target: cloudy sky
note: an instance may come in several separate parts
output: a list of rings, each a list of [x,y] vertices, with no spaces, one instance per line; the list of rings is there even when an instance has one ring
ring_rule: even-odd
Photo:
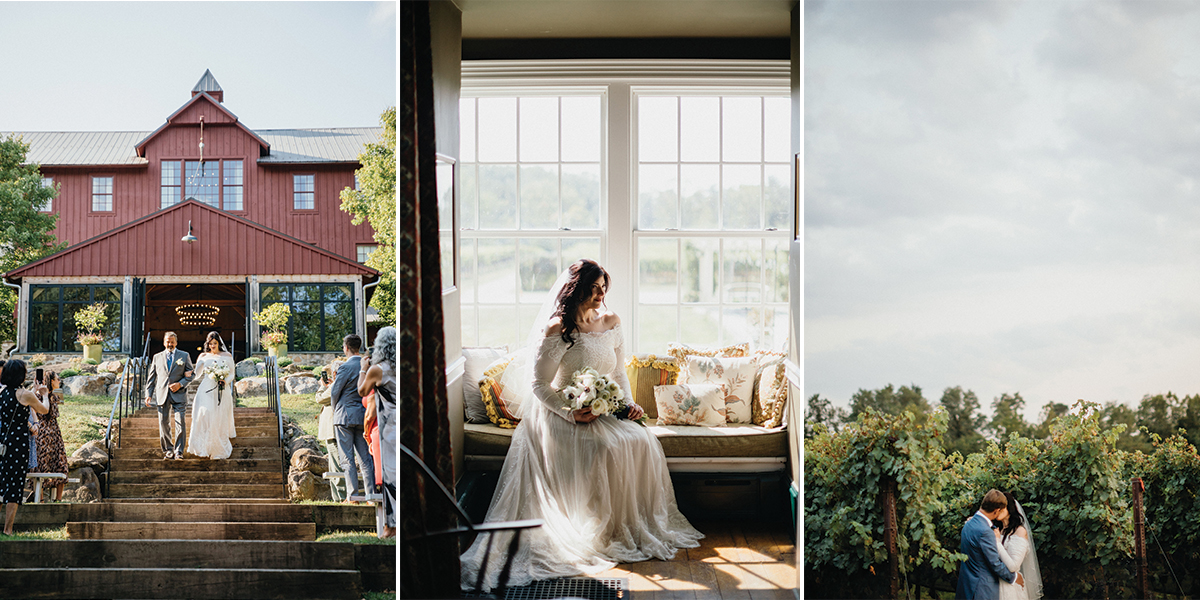
[[[806,396],[818,393],[844,406],[857,389],[916,383],[935,404],[947,386],[974,389],[990,415],[990,401],[1004,392],[1021,392],[1032,421],[1046,402],[1119,400],[1134,405],[1146,392],[1200,393],[1200,3],[1151,1],[923,2],[806,2],[805,78]]]
[[[396,103],[396,2],[14,2],[0,1],[0,35],[5,55],[0,62],[0,131],[152,131],[190,98],[190,91],[208,68],[224,90],[225,105],[250,129],[378,126],[380,113]]]

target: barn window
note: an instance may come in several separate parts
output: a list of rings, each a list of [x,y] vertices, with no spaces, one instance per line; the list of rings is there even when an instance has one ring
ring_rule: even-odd
[[[216,208],[220,208],[219,197],[219,161],[204,162],[200,161],[185,161],[185,199],[192,198]]]
[[[223,206],[226,211],[243,211],[243,164],[241,160],[224,160],[223,165]]]
[[[373,252],[377,249],[378,245],[376,244],[360,244],[356,246],[357,262],[365,264]]]
[[[314,190],[314,175],[310,174],[304,175],[293,175],[294,202],[294,209],[298,210],[315,208]]]
[[[49,198],[37,209],[41,212],[52,212],[53,198]],[[54,181],[52,177],[43,177],[42,180],[41,187],[52,189],[54,188]]]
[[[356,332],[354,313],[353,287],[350,283],[290,284],[264,284],[260,286],[260,305],[264,308],[272,304],[285,303],[289,305],[291,313],[287,329],[289,352],[339,352],[342,348],[342,339],[345,335]]]
[[[161,166],[161,201],[160,208],[167,208],[181,202],[182,176],[181,161],[162,161]]]
[[[73,317],[77,311],[93,303],[104,303],[108,319],[104,327],[105,340],[102,348],[106,351],[119,351],[121,344],[121,287],[117,285],[30,285],[30,330],[29,351],[34,352],[62,352],[81,351],[83,347],[76,342],[77,330]]]
[[[92,177],[92,211],[113,211],[113,182],[114,178],[110,176],[104,177]]]

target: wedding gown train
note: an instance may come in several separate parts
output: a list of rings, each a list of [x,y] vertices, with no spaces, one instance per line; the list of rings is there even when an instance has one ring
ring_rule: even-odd
[[[187,452],[193,455],[215,459],[227,459],[232,453],[231,438],[236,437],[236,429],[234,423],[232,388],[232,374],[236,371],[232,356],[217,355],[203,355],[195,365],[195,378],[200,380],[193,403],[191,428],[188,437]],[[203,374],[206,367],[223,362],[229,370],[230,378],[220,392],[220,400],[218,403],[218,384],[211,377]]]
[[[523,531],[507,585],[517,586],[544,579],[602,572],[620,563],[672,558],[679,548],[697,547],[703,535],[679,512],[661,444],[649,430],[631,421],[603,415],[589,424],[575,424],[554,391],[567,385],[575,371],[588,365],[613,379],[631,398],[624,365],[622,336],[619,327],[603,332],[578,334],[572,348],[557,335],[544,338],[537,350],[532,398],[527,399],[523,419],[515,430],[487,516],[486,522],[543,519],[543,527]],[[486,555],[483,591],[495,588],[513,533],[492,533],[489,552],[488,535],[480,535],[462,556],[461,587],[466,591],[475,587]]]

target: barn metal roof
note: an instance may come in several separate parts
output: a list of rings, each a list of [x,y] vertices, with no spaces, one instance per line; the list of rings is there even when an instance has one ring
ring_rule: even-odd
[[[195,92],[208,92],[223,91],[219,84],[217,82],[209,69],[207,69],[192,91]]]
[[[148,160],[137,155],[136,146],[153,132],[0,132],[0,136],[19,135],[31,146],[25,162],[49,166],[129,165],[148,165]],[[252,132],[270,144],[269,154],[258,159],[258,163],[269,164],[351,162],[356,162],[366,143],[378,141],[382,133],[382,127],[364,128],[291,129],[257,130]]]

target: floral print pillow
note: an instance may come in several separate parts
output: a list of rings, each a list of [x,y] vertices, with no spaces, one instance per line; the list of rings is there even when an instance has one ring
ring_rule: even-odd
[[[727,422],[732,423],[752,423],[752,403],[757,366],[757,359],[753,357],[733,358],[692,355],[687,357],[683,381],[689,384],[701,384],[705,383],[723,385],[727,390],[725,398]]]
[[[725,389],[722,385],[708,384],[655,385],[654,392],[658,418],[657,425],[722,426],[726,423]]]

